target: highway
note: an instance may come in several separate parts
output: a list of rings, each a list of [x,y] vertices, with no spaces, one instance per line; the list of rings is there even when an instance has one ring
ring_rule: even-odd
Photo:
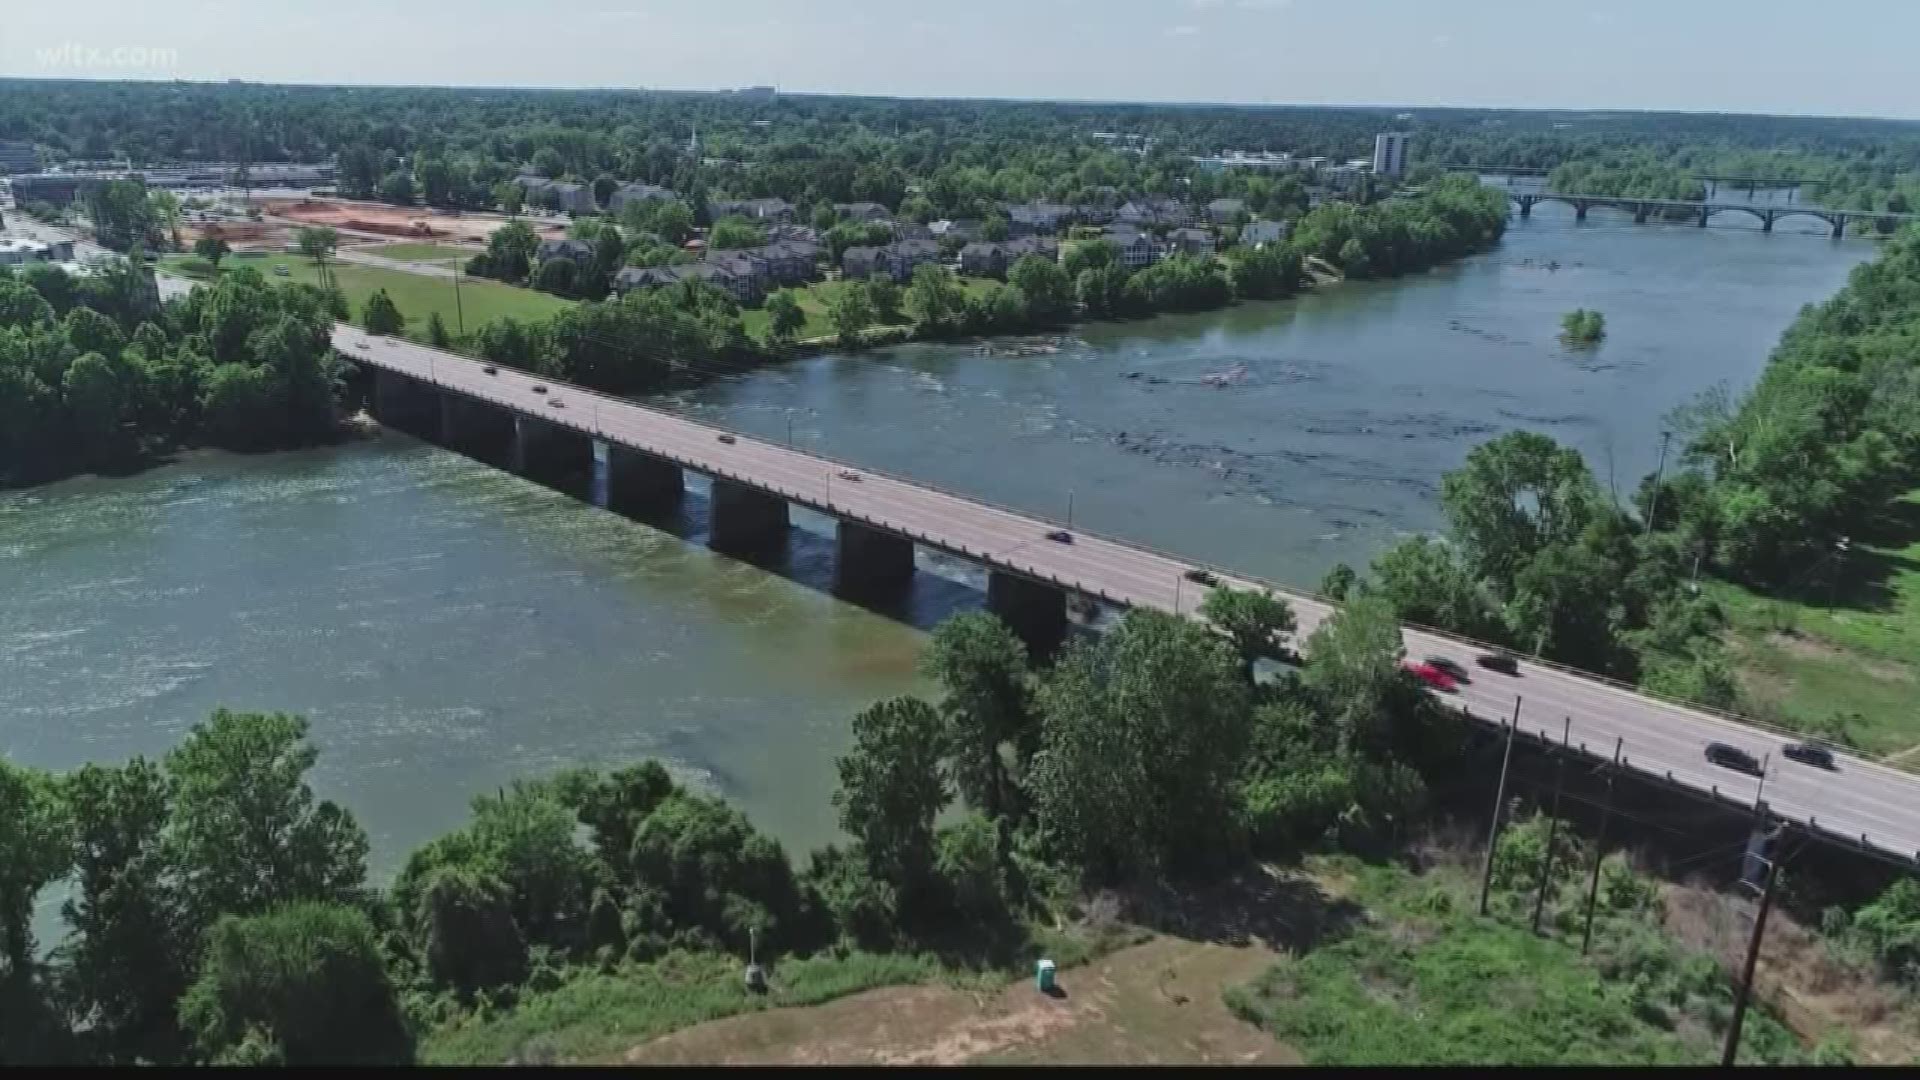
[[[1070,545],[1046,539],[1058,523],[740,434],[723,444],[720,428],[504,367],[489,376],[480,361],[338,324],[333,343],[344,356],[675,461],[690,469],[754,486],[833,516],[861,521],[986,565],[1126,605],[1192,615],[1206,590],[1183,576],[1203,565],[1075,529]],[[1476,668],[1474,645],[1426,630],[1404,630],[1409,658],[1450,657],[1474,674],[1471,682],[1442,697],[1495,724],[1512,716],[1519,701],[1518,729],[1611,760],[1618,746],[1626,768],[1746,806],[1762,795],[1762,781],[1706,762],[1703,748],[1713,740],[1742,747],[1767,764],[1763,798],[1777,816],[1906,862],[1920,861],[1920,777],[1844,754],[1833,773],[1787,760],[1779,753],[1791,736],[1653,698],[1595,677],[1523,659],[1516,677]],[[1208,566],[1227,587],[1270,589],[1293,606],[1302,641],[1334,610],[1327,601]],[[862,479],[853,482],[838,475],[851,467]],[[541,381],[551,388],[545,396],[531,391]]]

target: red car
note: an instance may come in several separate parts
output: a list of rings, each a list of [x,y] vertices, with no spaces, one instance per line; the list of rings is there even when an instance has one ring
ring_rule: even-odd
[[[1404,662],[1401,667],[1434,689],[1446,692],[1456,691],[1457,682],[1446,673],[1433,665],[1425,662]]]

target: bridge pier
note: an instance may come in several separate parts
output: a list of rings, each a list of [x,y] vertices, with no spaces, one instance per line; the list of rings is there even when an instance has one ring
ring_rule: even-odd
[[[684,494],[683,473],[679,465],[665,459],[595,439],[594,444],[594,503],[611,510],[640,509],[674,505]]]
[[[1522,197],[1517,200],[1519,208],[1519,216],[1523,219],[1529,219],[1534,202],[1531,198]]]
[[[1831,239],[1844,239],[1847,219],[1837,216],[1831,220]]]
[[[513,415],[509,411],[463,395],[444,391],[439,394],[439,441],[441,445],[487,461],[503,460],[510,453],[515,434]]]
[[[1012,574],[990,570],[988,584],[988,609],[1002,620],[1026,645],[1031,655],[1038,660],[1049,659],[1058,651],[1065,639],[1067,627],[1066,595],[1063,590]]]
[[[1634,213],[1634,220],[1636,224],[1644,224],[1648,221],[1651,211],[1650,207],[1646,203],[1635,204]]]
[[[1696,223],[1697,227],[1704,228],[1707,226],[1710,213],[1708,205],[1702,204]]]
[[[709,547],[727,554],[759,554],[769,552],[784,544],[789,526],[789,504],[784,498],[717,477],[712,480],[709,533]]]
[[[376,368],[372,396],[373,415],[383,426],[392,427],[420,437],[428,437],[439,430],[440,419],[436,392],[426,385],[404,375]]]
[[[1589,205],[1583,202],[1579,202],[1575,204],[1575,210],[1576,222],[1583,222],[1587,220]]]
[[[565,490],[576,487],[591,477],[594,467],[591,437],[540,419],[517,414],[514,418],[515,435],[511,454],[511,471]]]
[[[907,587],[914,573],[914,543],[909,539],[842,518],[836,524],[836,556],[833,591],[840,596],[880,596],[894,593]]]
[[[1772,233],[1775,221],[1775,215],[1770,212],[1761,215],[1762,233]]]

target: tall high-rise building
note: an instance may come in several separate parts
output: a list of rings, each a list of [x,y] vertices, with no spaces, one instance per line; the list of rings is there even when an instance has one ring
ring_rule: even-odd
[[[1410,136],[1403,132],[1387,132],[1376,135],[1372,167],[1373,174],[1396,177],[1404,175],[1407,165],[1407,153]]]

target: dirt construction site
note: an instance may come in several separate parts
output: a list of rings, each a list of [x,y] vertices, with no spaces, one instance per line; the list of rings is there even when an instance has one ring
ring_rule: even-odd
[[[303,198],[261,200],[260,208],[271,224],[273,220],[301,225],[331,226],[346,238],[431,240],[455,243],[482,243],[509,219],[492,213],[464,213],[421,207],[397,207],[384,204]],[[559,226],[534,224],[534,230],[542,239],[563,236],[566,230]]]

